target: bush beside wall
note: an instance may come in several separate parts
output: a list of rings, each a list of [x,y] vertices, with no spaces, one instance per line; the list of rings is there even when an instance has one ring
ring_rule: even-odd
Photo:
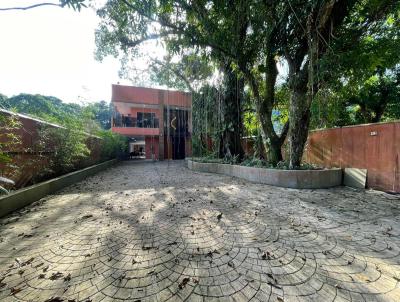
[[[8,189],[17,189],[74,171],[111,159],[121,157],[127,150],[127,138],[111,132],[110,130],[102,130],[98,131],[98,135],[90,135],[72,126],[68,128],[37,119],[3,110],[0,110],[0,116],[3,120],[11,117],[18,119],[20,126],[13,129],[2,127],[0,130],[0,151],[5,154],[10,159],[6,161],[0,161],[0,175],[12,179],[16,184]],[[17,137],[19,142],[11,145],[7,143],[11,132]]]

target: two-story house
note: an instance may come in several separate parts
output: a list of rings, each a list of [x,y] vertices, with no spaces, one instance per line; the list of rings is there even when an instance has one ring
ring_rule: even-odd
[[[112,104],[113,108],[112,125],[112,131],[130,137],[130,154],[141,155],[147,159],[154,159],[158,160],[169,159],[182,159],[191,155],[191,134],[192,130],[191,119],[191,108],[192,102],[190,93],[158,89],[129,86],[119,85],[112,85]]]

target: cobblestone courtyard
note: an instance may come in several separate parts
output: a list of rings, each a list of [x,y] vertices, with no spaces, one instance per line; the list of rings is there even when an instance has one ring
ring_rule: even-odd
[[[42,200],[19,212],[0,220],[0,301],[282,301],[400,301],[400,198],[373,191],[358,192],[347,188],[338,188],[327,190],[293,190],[255,184],[224,176],[198,173],[187,170],[181,162],[142,163],[125,162]]]

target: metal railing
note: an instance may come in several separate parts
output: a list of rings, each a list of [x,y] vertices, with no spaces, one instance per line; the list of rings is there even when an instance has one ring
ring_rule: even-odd
[[[126,116],[120,115],[122,116],[114,116],[113,119],[113,127],[124,127],[145,128],[159,128],[159,120],[158,118],[150,119],[146,119],[138,120],[138,119],[134,117]]]

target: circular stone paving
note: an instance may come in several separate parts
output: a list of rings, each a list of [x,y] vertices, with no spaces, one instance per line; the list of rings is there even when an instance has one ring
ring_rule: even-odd
[[[286,189],[251,183],[225,176],[192,172],[186,169],[183,162],[125,162],[41,200],[33,205],[0,220],[0,301],[288,301],[400,301],[400,201],[398,197],[372,191],[356,191],[346,188],[323,190],[302,190]]]

